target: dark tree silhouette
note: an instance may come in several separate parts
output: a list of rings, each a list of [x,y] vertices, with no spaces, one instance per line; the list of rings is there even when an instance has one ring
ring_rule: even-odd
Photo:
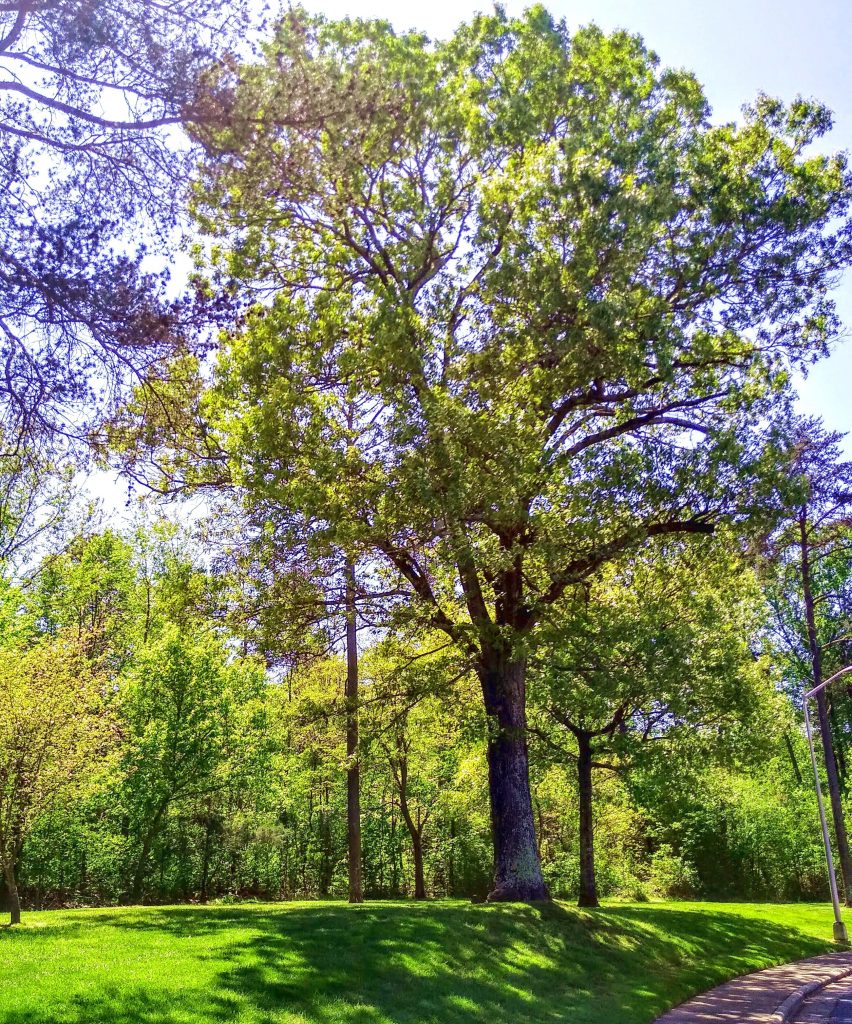
[[[244,21],[241,5],[208,0],[161,3],[154,0],[22,0],[0,4],[0,415],[4,432],[3,450],[85,435],[98,411],[113,398],[130,375],[143,377],[181,342],[187,309],[166,299],[166,278],[144,273],[142,236],[166,236],[180,209],[191,151],[177,125],[189,118],[204,118],[197,102],[207,73]]]

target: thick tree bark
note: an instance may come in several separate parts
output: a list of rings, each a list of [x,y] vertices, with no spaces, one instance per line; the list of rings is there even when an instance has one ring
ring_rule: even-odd
[[[838,855],[843,883],[846,906],[852,906],[852,862],[845,823],[837,766],[832,739],[826,694],[823,689],[816,696],[819,725]],[[807,629],[811,661],[813,687],[819,686],[823,682],[822,661],[822,651],[818,640],[810,573],[810,556],[808,543],[806,510],[803,509],[799,520],[802,579]]]
[[[523,660],[507,661],[496,656],[484,664],[479,674],[489,723],[488,751],[489,787],[494,858],[494,888],[488,896],[488,901],[511,901],[527,902],[550,899],[541,873],[530,788],[526,730],[525,679],[526,665]]]
[[[580,873],[580,887],[578,903],[580,907],[598,907],[599,903],[596,885],[594,850],[593,797],[592,786],[592,755],[591,740],[587,733],[577,732],[578,750],[577,768],[578,774]]]
[[[345,570],[346,580],[346,630],[347,668],[345,692],[346,716],[346,745],[348,762],[347,777],[347,816],[349,903],[363,903],[360,797],[360,765],[358,759],[358,668],[356,605],[356,584],[354,563],[347,558]]]
[[[20,924],[21,920],[21,906],[14,865],[11,860],[4,859],[3,869],[3,873],[6,885],[8,903],[8,907],[10,915],[10,925]]]

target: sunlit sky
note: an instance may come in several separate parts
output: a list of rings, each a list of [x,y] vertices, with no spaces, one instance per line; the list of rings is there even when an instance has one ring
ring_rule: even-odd
[[[594,21],[604,29],[624,28],[640,33],[665,64],[695,71],[712,105],[714,120],[727,121],[739,118],[742,105],[761,91],[788,100],[800,95],[822,99],[835,113],[835,126],[826,148],[852,150],[852,0],[600,0],[552,0],[546,5],[557,17],[564,17],[570,27]],[[435,37],[445,37],[461,21],[492,6],[482,0],[431,0],[420,5],[383,0],[302,0],[307,7],[333,17],[354,16],[387,18],[399,29],[418,28]],[[831,429],[852,433],[852,340],[838,346],[831,358],[813,368],[800,387],[802,411],[822,416]],[[852,273],[837,287],[837,302],[852,334]],[[530,5],[529,0],[508,0],[503,5],[509,13],[518,13]],[[846,446],[852,452],[852,438]]]

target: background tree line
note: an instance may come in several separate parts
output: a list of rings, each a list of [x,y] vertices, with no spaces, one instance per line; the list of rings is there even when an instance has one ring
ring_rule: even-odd
[[[245,595],[238,575],[206,569],[195,543],[166,522],[121,536],[109,530],[80,535],[44,561],[25,587],[5,583],[2,670],[5,727],[0,739],[0,839],[24,905],[36,907],[140,901],[342,897],[348,893],[347,855],[345,658],[325,650],[318,630],[310,658],[301,651],[271,674],[231,624],[245,619]],[[693,593],[668,575],[671,550],[576,592],[577,609],[554,631],[551,649],[531,670],[537,683],[531,717],[531,789],[545,878],[554,895],[588,901],[591,896],[804,899],[822,896],[826,886],[804,743],[795,706],[778,686],[770,611],[753,571],[735,563],[721,544],[716,561],[699,563],[687,544],[680,556]],[[362,639],[359,724],[364,894],[368,897],[485,896],[492,878],[484,715],[475,706],[476,679],[449,644],[434,633]],[[16,720],[26,722],[23,746],[45,774],[32,794],[19,770],[22,742],[10,739]],[[847,730],[841,730],[837,755],[848,757]],[[55,708],[73,711],[65,725]]]

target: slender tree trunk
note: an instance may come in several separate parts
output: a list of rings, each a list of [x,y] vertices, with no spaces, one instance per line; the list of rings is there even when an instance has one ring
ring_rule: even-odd
[[[321,843],[321,854],[319,878],[319,893],[322,898],[327,898],[330,893],[334,869],[332,843],[332,831],[329,786],[326,782],[320,795],[320,805],[319,828]]]
[[[397,840],[397,828],[396,805],[392,796],[389,801],[390,823],[390,841],[388,845],[390,852],[390,889],[388,894],[397,897],[401,894],[400,878],[401,872],[401,860],[400,845]]]
[[[425,900],[427,896],[425,884],[424,864],[422,838],[420,832],[415,829],[411,834],[414,871],[415,887],[414,896],[415,900]]]
[[[10,859],[4,857],[3,872],[7,891],[8,907],[10,915],[10,925],[20,924],[21,920],[21,906],[14,864]]]
[[[80,861],[79,880],[78,884],[80,893],[85,894],[88,887],[87,864],[87,858],[85,849],[82,849],[80,857]],[[39,909],[41,909],[41,881],[40,879],[39,892]]]
[[[448,895],[452,896],[456,895],[455,856],[456,822],[454,817],[450,817],[449,836],[450,841],[448,861],[447,878]]]
[[[346,630],[347,668],[345,692],[346,714],[346,745],[348,762],[347,777],[347,816],[349,903],[363,903],[360,795],[360,766],[358,758],[358,690],[359,686],[358,669],[355,566],[351,559],[347,559],[345,570],[346,580]]]
[[[834,825],[838,856],[844,888],[846,906],[852,906],[852,864],[842,804],[838,773],[832,740],[826,698],[823,690],[816,697],[826,776]]]
[[[598,907],[599,903],[596,885],[594,851],[593,797],[592,782],[592,753],[590,736],[582,732],[577,732],[578,750],[577,769],[578,773],[579,813],[580,883],[578,905],[582,907]]]
[[[147,575],[147,569],[145,582],[146,590],[146,606],[143,637],[143,643],[147,644],[150,632],[151,618],[151,582]]]
[[[422,834],[424,822],[420,822],[420,813],[418,809],[418,822],[414,821],[407,799],[407,778],[408,768],[407,757],[399,742],[400,750],[395,775],[401,812],[411,839],[415,881],[414,894],[415,900],[423,900],[427,898],[425,883]]]
[[[838,855],[843,883],[846,906],[852,906],[852,864],[843,811],[837,766],[832,739],[826,695],[823,689],[816,696],[821,739]],[[806,510],[803,509],[799,522],[803,593],[812,669],[813,687],[819,686],[823,680],[821,649],[817,634],[814,607],[814,601],[811,585]]]
[[[488,750],[489,787],[494,861],[494,888],[488,896],[489,901],[511,901],[528,902],[548,899],[549,895],[542,876],[536,837],[529,779],[529,769],[526,733],[525,684],[526,663],[520,659],[508,662],[501,658],[495,658],[479,672],[489,723]]]
[[[168,799],[158,806],[143,837],[140,853],[136,866],[131,886],[131,898],[134,902],[138,902],[142,899],[146,871],[151,850],[154,841],[159,832],[162,819],[168,806]]]
[[[790,738],[789,733],[785,732],[784,737],[785,743],[798,785],[803,786],[803,779],[792,742]]]
[[[150,852],[154,837],[154,834],[150,829],[143,837],[141,849],[132,880],[130,893],[132,902],[139,902],[142,898],[145,876]]]
[[[831,698],[828,694],[828,706],[831,729],[838,767],[840,787],[842,792],[846,793],[847,768],[843,746],[841,740],[841,735],[842,731],[838,724],[835,703]]]
[[[205,834],[202,855],[201,877],[200,884],[200,898],[202,902],[207,903],[209,898],[209,872],[212,844],[213,818],[210,799],[208,799],[206,809]]]

